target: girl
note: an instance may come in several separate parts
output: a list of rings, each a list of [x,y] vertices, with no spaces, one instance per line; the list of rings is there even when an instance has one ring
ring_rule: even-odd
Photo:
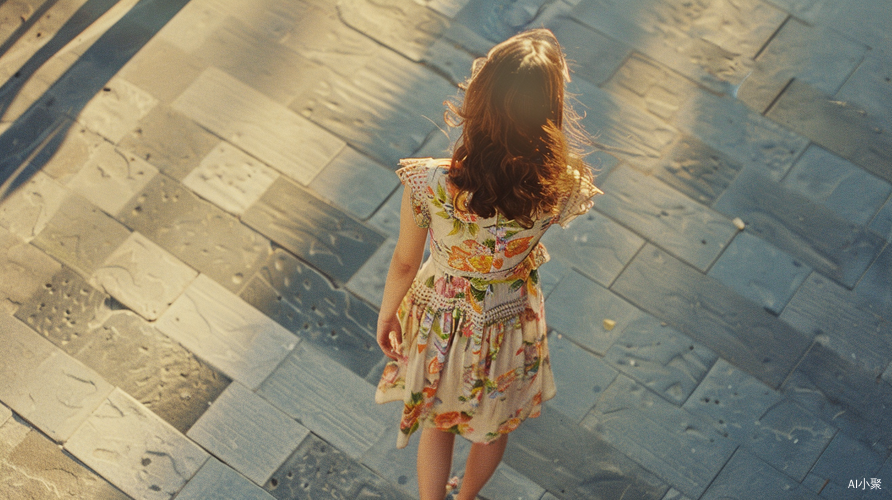
[[[472,442],[458,499],[473,500],[499,464],[510,433],[526,418],[539,416],[542,403],[556,394],[548,354],[543,299],[536,269],[549,258],[539,239],[554,222],[563,226],[592,206],[591,198],[600,192],[574,146],[583,136],[576,115],[565,105],[564,90],[570,76],[560,46],[551,31],[540,29],[521,33],[494,47],[485,58],[476,60],[460,107],[446,104],[458,120],[450,120],[450,125],[462,124],[462,134],[451,159],[404,159],[397,173],[405,188],[402,200],[399,237],[387,277],[377,328],[377,340],[384,353],[394,360],[387,364],[376,392],[376,402],[404,401],[397,447],[406,447],[410,435],[421,428],[417,464],[421,500],[444,499],[456,433]],[[419,271],[427,233],[430,237],[430,258]]]

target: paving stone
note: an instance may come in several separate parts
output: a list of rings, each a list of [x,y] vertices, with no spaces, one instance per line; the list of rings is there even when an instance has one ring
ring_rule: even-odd
[[[105,480],[63,452],[60,447],[35,430],[31,430],[0,464],[0,489],[10,495],[14,491],[15,498],[24,499],[100,498],[104,500],[126,500],[130,498]]]
[[[369,218],[374,212],[394,190],[399,183],[398,178],[392,174],[390,169],[346,146],[310,183],[308,187],[326,199],[355,217],[363,220]]]
[[[289,458],[264,485],[265,489],[278,499],[298,499],[321,498],[348,499],[393,499],[404,500],[412,497],[395,490],[394,485],[388,482],[328,443],[313,434],[309,434]]]
[[[863,61],[836,94],[837,98],[844,101],[851,101],[862,109],[866,109],[888,127],[892,122],[892,112],[887,104],[892,98],[892,55],[889,51],[871,50],[866,53]]]
[[[252,389],[257,388],[294,347],[299,339],[254,308],[206,276],[200,274],[179,298],[155,324],[158,329],[231,378],[240,382]]]
[[[57,146],[41,150],[31,162],[36,165],[41,165],[40,172],[35,174],[33,180],[45,174],[55,179],[61,184],[66,184],[94,155],[99,148],[108,143],[106,139],[83,126],[71,121],[67,126],[67,132]]]
[[[176,500],[202,500],[210,498],[221,500],[270,500],[274,499],[265,491],[234,470],[213,457],[210,457],[196,474],[176,496]]]
[[[671,487],[670,489],[663,498],[662,500],[690,500],[690,499],[678,491]]]
[[[345,283],[378,248],[384,242],[384,237],[360,224],[348,215],[318,199],[308,191],[286,179],[280,177],[266,192],[241,218],[244,222],[339,282]]]
[[[889,453],[881,454],[865,446],[857,441],[839,432],[831,441],[812,469],[812,474],[825,480],[829,480],[836,485],[847,486],[850,480],[876,477]]]
[[[215,68],[209,68],[203,72],[173,104],[173,109],[191,118],[209,130],[261,160],[282,173],[304,184],[308,183],[344,146],[343,141],[249,86]]]
[[[684,403],[702,380],[718,358],[714,352],[648,314],[631,321],[622,331],[616,342],[609,348],[603,360],[606,364],[630,377],[669,401],[677,405]]]
[[[891,385],[892,385],[892,363],[890,363],[890,364],[887,368],[883,373],[882,375],[882,379]]]
[[[600,211],[704,272],[738,231],[730,219],[711,209],[693,201],[667,186],[630,168],[621,166],[613,170],[603,186],[605,194],[595,199],[595,207]]]
[[[138,157],[120,152],[107,142],[97,148],[94,154],[75,176],[68,182],[67,187],[85,198],[109,214],[116,215],[132,196],[142,190],[145,186],[158,172],[154,166]]]
[[[389,238],[382,244],[371,258],[357,271],[346,285],[346,289],[375,307],[380,307],[383,297],[385,283],[391,260],[395,250],[396,242],[395,238]]]
[[[892,282],[889,281],[892,274],[892,245],[887,245],[877,258],[868,269],[854,290],[861,297],[865,297],[871,310],[887,318],[892,320]]]
[[[729,498],[758,498],[768,500],[784,500],[792,498],[799,500],[817,500],[817,496],[800,487],[788,477],[778,471],[745,449],[740,448],[734,454],[701,498],[705,500],[717,500]]]
[[[472,66],[475,57],[459,44],[445,37],[441,37],[435,40],[427,49],[421,60],[423,64],[446,77],[451,84],[457,86],[470,78]]]
[[[892,20],[892,16],[883,1],[869,0],[851,6],[820,0],[775,0],[775,3],[784,7],[805,21],[815,25],[831,26],[850,37],[875,48],[888,49],[892,48],[892,38],[884,28]]]
[[[23,418],[29,421],[52,439],[59,442],[67,440],[78,427],[114,388],[102,379],[99,375],[61,351],[24,324],[11,316],[0,316],[0,329],[2,333],[4,349],[0,353],[0,376],[3,382],[0,386],[0,400]]]
[[[740,232],[731,242],[707,274],[720,281],[741,295],[762,306],[778,316],[812,270],[783,251],[758,237],[746,232]]]
[[[640,53],[632,52],[622,63],[604,84],[602,88],[620,96],[626,101],[664,121],[671,122],[680,109],[691,96],[699,93],[697,85],[680,74]]]
[[[447,32],[448,37],[466,47],[470,52],[484,56],[492,46],[525,29],[539,27],[535,23],[539,20],[537,16],[547,2],[543,0],[499,0],[488,2],[467,2],[455,16]]]
[[[620,66],[629,54],[631,47],[575,21],[571,18],[557,18],[546,26],[551,30],[559,41],[564,52],[573,75],[583,78],[596,85],[600,85],[609,79]]]
[[[392,238],[398,235],[400,218],[401,203],[404,187],[400,184],[386,201],[378,208],[373,216],[368,220],[367,224],[382,234]],[[892,234],[892,209],[890,207],[890,234]],[[892,207],[892,202],[888,205]]]
[[[158,38],[151,41],[124,66],[118,74],[119,77],[146,92],[161,103],[168,105],[174,101],[200,74],[206,68],[207,63],[162,38]],[[191,36],[192,29],[181,31],[181,36]]]
[[[12,415],[12,411],[4,405],[0,404],[0,426],[1,428]]]
[[[542,487],[537,484],[527,477],[519,473],[510,467],[502,463],[496,469],[493,475],[480,492],[480,496],[485,499],[509,498],[520,500],[540,500],[545,491]]]
[[[870,229],[877,233],[888,241],[892,241],[892,197],[883,206],[870,224]]]
[[[723,437],[714,429],[709,421],[665,401],[624,375],[620,375],[603,394],[593,409],[582,422],[582,426],[592,431],[640,464],[686,494],[695,498],[699,497],[735,450],[737,444]]]
[[[333,286],[331,282],[317,271],[282,250],[276,250],[240,295],[243,299],[305,341],[309,342],[339,363],[353,371],[361,377],[365,377],[373,371],[383,357],[375,339],[377,312],[345,291]]]
[[[640,310],[609,290],[595,283],[576,272],[572,272],[557,285],[546,304],[546,314],[550,327],[565,335],[579,345],[602,356],[621,334],[625,327],[635,319],[642,315]],[[615,321],[616,327],[609,329],[605,328],[605,320]]]
[[[127,133],[135,128],[139,120],[147,114],[158,102],[154,97],[130,83],[120,78],[112,78],[83,108],[76,116],[70,116],[86,127],[104,137],[113,143],[120,141]],[[53,88],[49,91],[62,100],[69,97]]]
[[[37,289],[42,284],[61,269],[61,265],[43,252],[32,246],[27,244],[17,236],[0,227],[0,274],[3,278],[0,282],[0,300],[7,299],[17,305],[24,304]]]
[[[427,48],[444,32],[448,25],[448,20],[441,14],[417,2],[410,0],[388,0],[381,2],[363,0],[359,1],[338,1],[338,15],[348,25],[414,61],[420,61]]]
[[[892,185],[857,166],[817,146],[811,145],[795,164],[783,182],[785,186],[829,208],[838,215],[857,224],[868,225],[892,191]]]
[[[115,389],[65,444],[65,449],[110,482],[132,497],[147,499],[169,499],[197,472],[209,456],[206,452],[171,427],[121,390]]]
[[[188,432],[187,436],[255,483],[264,484],[308,434],[309,430],[295,421],[244,386],[237,382],[231,384]]]
[[[655,247],[648,245],[633,260],[612,286],[611,290],[712,350],[721,357],[772,387],[777,387],[794,367],[811,342],[811,337],[797,331],[760,307],[741,297],[712,278],[705,276]]]
[[[752,74],[742,83],[737,96],[758,112],[764,112],[792,78],[803,81],[832,96],[849,77],[861,61],[867,49],[864,45],[853,41],[839,32],[823,27],[808,25],[794,18],[790,18],[783,24],[756,58],[756,64]]]
[[[327,9],[322,9],[317,5],[324,2],[310,0],[299,4],[286,0],[262,0],[249,4],[239,0],[213,0],[213,4],[227,13],[233,18],[241,19],[252,31],[271,40],[279,40],[288,35],[295,25],[309,17],[319,17],[321,10],[325,13],[334,12],[335,5],[329,5]]]
[[[841,218],[828,209],[756,173],[744,170],[715,204],[715,209],[729,217],[739,217],[747,224],[746,231],[767,241],[799,261],[849,287],[854,285],[880,251],[885,242],[875,234],[858,225]]]
[[[277,172],[233,146],[225,142],[221,142],[204,158],[198,166],[183,179],[182,183],[200,196],[210,201],[227,212],[240,216],[260,197],[279,176]]]
[[[561,334],[552,334],[549,338],[549,353],[558,391],[554,399],[549,402],[549,407],[556,408],[576,423],[580,422],[593,406],[603,392],[617,376],[617,371],[600,358],[579,347]]]
[[[868,171],[888,181],[892,181],[892,132],[867,111],[847,103],[839,101],[815,89],[806,83],[794,80],[779,97],[774,105],[767,111],[766,116],[805,136],[826,149],[864,168]]]
[[[33,240],[33,244],[55,258],[83,275],[88,276],[101,265],[108,256],[128,238],[130,232],[127,228],[104,213],[91,203],[77,195],[66,196],[58,210],[41,233]]]
[[[890,447],[892,436],[889,432],[892,416],[888,409],[892,407],[892,387],[886,384],[877,383],[877,374],[869,372],[847,357],[841,356],[816,341],[780,389],[786,396],[800,404],[803,408],[835,426],[844,433],[874,448]]]
[[[629,498],[660,499],[669,488],[666,484],[595,434],[574,423],[554,409],[547,408],[540,417],[526,420],[514,433],[509,441],[503,462],[525,476],[535,478],[539,485],[564,499],[584,499],[588,500],[614,498],[627,494]],[[562,450],[559,455],[554,455],[554,450]]]
[[[877,375],[883,372],[892,357],[892,323],[870,310],[869,306],[856,294],[814,272],[808,277],[786,308],[781,318],[801,331],[816,336],[823,346],[856,364],[868,372]]]
[[[757,427],[746,444],[748,449],[780,471],[801,482],[810,470],[819,456],[825,449],[836,432],[835,428],[825,423],[796,404],[786,399],[762,416]]]
[[[44,230],[69,195],[69,191],[63,186],[42,172],[36,172],[32,178],[4,200],[0,208],[0,225],[28,243]]]
[[[625,227],[595,211],[591,211],[575,219],[567,229],[557,228],[547,232],[541,241],[546,247],[553,260],[572,268],[593,280],[605,286],[611,283],[646,241]]]
[[[218,28],[227,17],[227,13],[218,2],[188,2],[180,12],[157,33],[156,39],[165,41],[187,53],[191,52],[198,48],[211,33]]]
[[[187,176],[213,148],[220,144],[220,139],[181,114],[161,104],[139,122],[138,127],[119,142],[119,148],[137,155],[153,165],[170,177],[181,180]]]
[[[247,280],[259,267],[271,251],[270,242],[241,223],[235,218],[208,202],[203,201],[179,183],[163,175],[158,175],[122,209],[118,216],[122,222],[145,236],[194,269],[212,278],[233,292],[240,290]]]

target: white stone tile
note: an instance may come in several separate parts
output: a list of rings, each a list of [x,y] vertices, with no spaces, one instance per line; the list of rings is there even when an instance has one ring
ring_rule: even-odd
[[[202,467],[174,499],[179,500],[274,500],[271,495],[228,466],[222,463],[214,457],[210,457]]]
[[[253,390],[264,380],[298,343],[299,338],[203,274],[198,276],[180,297],[161,317],[156,324],[157,328],[215,367],[234,380],[238,380]]]
[[[138,232],[133,232],[123,244],[115,250],[93,274],[90,281],[93,286],[103,290],[146,319],[155,320],[181,295],[186,288],[197,276],[197,272]]]
[[[65,441],[75,430],[100,404],[114,388],[93,371],[63,352],[30,328],[13,317],[0,316],[0,383],[0,401],[56,441]]]
[[[487,498],[509,498],[513,500],[539,500],[545,492],[543,488],[530,479],[504,463],[500,463],[493,475],[481,491],[481,495]]]
[[[37,172],[29,182],[19,188],[8,198],[0,203],[0,225],[6,228],[27,242],[33,240],[47,225],[70,193],[66,188],[42,172]]]
[[[344,141],[256,90],[216,68],[208,68],[173,104],[173,108],[191,118],[221,137],[265,162],[282,173],[305,185],[345,146]]]
[[[109,214],[114,215],[122,208],[131,197],[143,189],[148,182],[159,172],[156,168],[141,158],[116,150],[114,146],[107,142],[103,142],[83,167],[67,184],[70,189],[78,193]]]
[[[12,415],[12,411],[4,405],[0,404],[0,427],[2,427],[5,423]]]
[[[0,300],[7,299],[17,304],[22,304],[36,291],[38,287],[48,280],[61,269],[61,265],[42,251],[31,245],[27,244],[17,236],[0,227],[0,278]]]
[[[208,458],[207,453],[131,397],[119,389],[115,389],[65,444],[65,449],[110,482],[132,497],[146,500],[169,499],[196,473]]]
[[[385,406],[374,403],[375,387],[318,350],[307,344],[302,344],[286,359],[258,390],[258,394],[301,422],[319,436],[348,455],[357,459],[376,442],[385,431],[387,426],[397,419],[395,412],[397,405]]]
[[[263,485],[286,460],[310,431],[287,415],[237,382],[233,382],[196,423],[192,426],[187,435],[220,459],[256,483]]]
[[[113,78],[98,94],[89,101],[77,117],[73,117],[89,129],[101,135],[115,144],[137,126],[138,122],[156,106],[158,101],[148,93],[121,78]]]
[[[383,203],[399,183],[397,176],[379,163],[349,147],[345,147],[310,183],[309,187],[341,208],[361,219],[366,219]]]
[[[184,178],[183,183],[198,195],[210,201],[225,210],[236,215],[240,215],[259,198],[279,176],[277,172],[235,147],[225,142],[220,142],[201,162],[191,173]]]
[[[383,299],[384,286],[392,257],[394,253],[396,242],[396,238],[388,238],[353,276],[346,285],[349,290],[374,306],[379,307]]]

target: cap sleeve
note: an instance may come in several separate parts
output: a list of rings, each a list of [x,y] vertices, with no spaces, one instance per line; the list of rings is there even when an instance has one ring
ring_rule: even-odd
[[[576,179],[575,185],[561,211],[556,222],[565,228],[575,218],[588,212],[592,207],[594,203],[592,198],[597,195],[604,193],[590,181],[584,177],[580,176],[579,173],[574,171],[573,174]]]
[[[410,197],[413,210],[415,223],[420,227],[425,228],[429,227],[431,220],[428,202],[429,197],[428,192],[429,176],[431,169],[431,159],[404,159],[399,161],[401,167],[396,172],[401,182],[410,192]]]

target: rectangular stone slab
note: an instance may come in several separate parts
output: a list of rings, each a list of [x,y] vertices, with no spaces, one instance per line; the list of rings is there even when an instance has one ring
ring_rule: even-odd
[[[212,498],[218,500],[273,500],[274,497],[228,466],[222,463],[214,457],[210,457],[195,475],[177,495],[177,500],[203,500]]]
[[[150,500],[171,498],[200,468],[208,458],[208,453],[171,427],[121,390],[116,388],[65,444],[65,449],[110,482],[132,497]]]
[[[21,304],[28,300],[31,295],[35,293],[40,285],[50,278],[62,268],[60,264],[40,250],[26,243],[18,237],[5,229],[0,228],[0,274],[3,278],[0,282],[0,300],[7,299],[16,304]]]
[[[777,387],[794,367],[811,342],[811,337],[799,332],[758,306],[738,295],[715,280],[702,274],[659,249],[648,245],[633,260],[610,289],[704,345],[719,355],[772,387]]]
[[[768,500],[784,500],[792,498],[807,500],[817,500],[821,498],[798,485],[792,480],[751,453],[741,448],[734,455],[725,465],[721,472],[710,487],[700,499],[707,500],[720,500],[726,498],[758,498]]]
[[[594,405],[603,392],[617,376],[617,371],[600,358],[575,344],[568,336],[552,333],[548,339],[548,348],[557,391],[555,398],[548,402],[549,408],[556,408],[576,423],[580,422]]]
[[[849,287],[855,284],[885,244],[884,240],[862,226],[846,221],[829,210],[781,186],[760,174],[744,170],[715,204],[715,209],[731,218],[740,218],[746,223],[748,232],[764,239],[825,275]]]
[[[3,347],[0,351],[0,400],[51,438],[58,442],[65,442],[112,391],[113,387],[95,372],[69,356],[20,321],[4,314],[0,316],[0,337]]]
[[[241,217],[244,222],[277,243],[333,278],[336,282],[345,283],[375,251],[384,242],[384,237],[356,221],[346,214],[318,199],[310,192],[284,178],[279,178],[253,206]]]
[[[446,29],[449,25],[448,19],[440,13],[417,2],[404,0],[387,0],[383,2],[364,0],[338,3],[339,17],[349,26],[413,60],[418,62],[426,50]]]
[[[235,381],[227,389],[189,431],[187,436],[257,484],[264,484],[282,464],[310,431],[241,384]]]
[[[113,146],[106,142],[97,149],[86,163],[74,177],[68,181],[67,186],[109,214],[117,214],[130,198],[142,189],[159,172],[154,166],[137,156],[120,152]]]
[[[27,242],[32,241],[37,235],[41,233],[50,221],[56,214],[70,193],[65,187],[43,172],[36,172],[30,180],[4,199],[0,205],[0,225]]]
[[[156,323],[158,329],[233,379],[241,382],[251,389],[256,389],[294,347],[299,339],[269,318],[206,276],[200,274],[180,298],[174,303]]]

